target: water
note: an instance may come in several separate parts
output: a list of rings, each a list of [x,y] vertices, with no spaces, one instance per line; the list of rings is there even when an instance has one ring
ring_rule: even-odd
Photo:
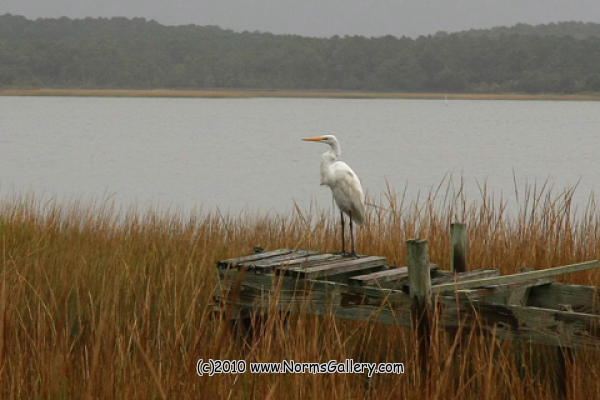
[[[524,101],[367,100],[343,99],[270,99],[77,98],[61,97],[0,97],[0,196],[32,192],[44,198],[88,200],[110,198],[120,207],[156,207],[182,211],[219,209],[223,212],[257,211],[264,213],[290,211],[295,203],[306,209],[311,203],[328,209],[332,204],[329,188],[319,186],[319,159],[326,145],[299,141],[301,137],[332,133],[340,140],[344,159],[358,174],[367,193],[376,198],[385,190],[386,182],[399,191],[406,189],[409,200],[432,190],[449,174],[456,180],[463,176],[469,198],[479,198],[477,183],[486,182],[489,191],[507,198],[514,197],[513,171],[519,185],[548,181],[558,190],[579,183],[575,199],[580,206],[600,184],[600,102]]]

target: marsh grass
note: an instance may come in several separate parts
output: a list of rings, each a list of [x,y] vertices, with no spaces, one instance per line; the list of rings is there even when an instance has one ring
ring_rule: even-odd
[[[250,253],[257,244],[267,249],[290,247],[330,251],[338,248],[337,214],[311,209],[284,216],[222,215],[217,211],[185,217],[155,211],[121,213],[108,203],[88,204],[43,202],[29,195],[0,201],[0,398],[252,398],[461,398],[484,399],[507,398],[557,398],[556,350],[479,335],[476,329],[452,336],[434,327],[426,372],[420,371],[415,335],[411,329],[336,319],[328,315],[319,317],[296,311],[285,318],[272,311],[255,327],[257,333],[251,341],[232,330],[229,320],[213,313],[213,298],[217,284],[215,261]],[[508,201],[490,197],[484,184],[479,199],[467,200],[460,183],[446,182],[420,200],[408,202],[403,194],[389,189],[378,202],[372,201],[366,221],[357,234],[357,247],[361,253],[386,256],[391,264],[405,265],[405,240],[416,237],[428,239],[431,259],[447,269],[449,262],[448,235],[450,223],[463,220],[468,226],[468,267],[498,268],[505,275],[525,266],[548,267],[598,258],[600,221],[593,196],[585,208],[576,211],[572,203],[574,187],[555,194],[546,186],[528,186],[515,193],[516,212],[507,212]],[[285,359],[306,362],[325,362],[332,359],[377,362],[403,362],[406,370],[404,375],[284,374],[280,375],[252,374],[197,376],[195,369],[197,359],[243,359],[249,362],[278,362]],[[567,359],[565,389],[567,398],[600,398],[599,353],[577,350]],[[600,285],[599,271],[586,271],[560,278],[577,284]]]

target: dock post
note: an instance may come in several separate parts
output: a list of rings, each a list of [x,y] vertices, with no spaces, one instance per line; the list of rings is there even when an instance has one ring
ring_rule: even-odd
[[[450,268],[451,272],[455,273],[466,272],[466,246],[467,242],[466,225],[462,223],[452,223],[450,230]]]
[[[414,239],[407,241],[408,275],[410,296],[412,300],[411,311],[411,318],[417,337],[418,358],[420,362],[422,383],[425,384],[427,371],[427,362],[430,344],[430,334],[431,325],[430,321],[431,313],[431,282],[427,241],[425,240]]]
[[[413,239],[407,241],[408,274],[410,290],[410,296],[415,304],[422,308],[431,306],[431,282],[429,265],[428,246],[426,240]]]

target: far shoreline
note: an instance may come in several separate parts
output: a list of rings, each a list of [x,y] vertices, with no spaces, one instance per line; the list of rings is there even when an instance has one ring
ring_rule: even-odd
[[[401,92],[340,91],[332,90],[290,90],[244,89],[202,89],[196,90],[174,89],[145,89],[141,90],[131,89],[0,89],[0,96],[53,96],[76,97],[140,97],[159,98],[163,97],[170,98],[305,98],[360,99],[409,99],[462,100],[559,100],[582,101],[600,101],[600,93],[580,94],[553,94],[493,93],[435,93]]]

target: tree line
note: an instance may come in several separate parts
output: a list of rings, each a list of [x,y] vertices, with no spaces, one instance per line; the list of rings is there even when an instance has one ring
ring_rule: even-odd
[[[481,92],[566,93],[600,91],[600,24],[573,22],[533,26],[524,24],[487,30],[474,30],[455,33],[442,32],[416,38],[387,36],[379,37],[352,36],[317,38],[256,32],[236,32],[214,26],[167,26],[141,18],[29,19],[5,13],[0,18],[0,87],[32,88],[37,87],[66,88],[197,89],[208,88],[298,89],[433,92]]]

